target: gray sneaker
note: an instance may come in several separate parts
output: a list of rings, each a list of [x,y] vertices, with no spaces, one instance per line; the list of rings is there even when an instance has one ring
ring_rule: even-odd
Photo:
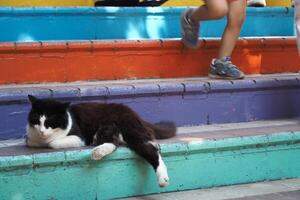
[[[243,79],[244,77],[244,73],[237,68],[238,67],[233,64],[232,65],[231,58],[229,57],[225,57],[221,59],[213,59],[209,69],[209,77],[213,78],[222,79],[232,79],[230,80],[239,79]]]
[[[190,48],[197,48],[199,45],[198,37],[199,31],[199,23],[196,23],[191,20],[190,16],[193,9],[189,9],[183,13],[181,17],[181,30],[182,40],[185,45],[186,46]]]

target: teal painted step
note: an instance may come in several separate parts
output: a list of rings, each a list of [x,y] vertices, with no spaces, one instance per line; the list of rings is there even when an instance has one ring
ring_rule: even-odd
[[[180,135],[175,138],[160,141],[162,156],[168,168],[170,179],[170,186],[162,189],[157,186],[155,175],[151,167],[127,148],[120,148],[111,155],[98,162],[90,160],[91,149],[72,149],[60,151],[28,149],[21,146],[0,147],[0,199],[109,199],[163,192],[177,191],[253,182],[286,178],[300,178],[300,127],[297,120],[283,120],[281,121],[268,121],[234,124],[179,128]]]

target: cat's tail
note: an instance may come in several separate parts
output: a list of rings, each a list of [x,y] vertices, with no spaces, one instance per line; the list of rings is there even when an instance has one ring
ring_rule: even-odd
[[[158,123],[152,124],[149,123],[150,127],[153,129],[155,138],[158,139],[165,139],[173,137],[176,135],[176,127],[175,123],[166,121],[163,121]]]

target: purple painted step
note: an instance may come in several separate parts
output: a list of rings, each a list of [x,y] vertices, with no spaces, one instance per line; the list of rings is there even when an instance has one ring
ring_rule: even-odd
[[[27,101],[27,95],[32,94],[39,97],[52,98],[75,102],[91,101],[108,102],[114,102],[123,103],[131,107],[145,119],[152,122],[157,122],[163,120],[175,121],[178,126],[196,125],[218,123],[245,122],[259,120],[264,120],[288,118],[294,118],[300,116],[300,83],[298,74],[288,74],[290,75],[266,76],[249,77],[244,80],[234,81],[225,81],[205,79],[201,78],[197,79],[145,80],[105,82],[74,83],[62,84],[48,84],[5,86],[0,86],[0,140],[20,138],[24,135],[27,115],[30,106]]]

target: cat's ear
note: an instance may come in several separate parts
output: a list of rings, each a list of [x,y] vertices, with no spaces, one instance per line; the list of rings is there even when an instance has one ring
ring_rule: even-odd
[[[33,104],[39,99],[37,98],[32,95],[28,95],[29,102],[32,104]]]

